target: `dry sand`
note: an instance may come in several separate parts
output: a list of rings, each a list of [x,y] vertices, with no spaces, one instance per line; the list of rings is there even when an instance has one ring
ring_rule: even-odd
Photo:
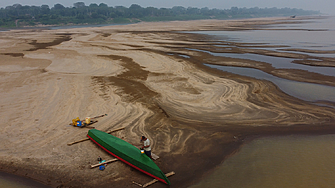
[[[2,171],[32,178],[53,187],[92,187],[108,185],[115,187],[138,187],[130,182],[134,181],[144,184],[152,179],[120,162],[111,163],[104,171],[89,168],[90,164],[95,164],[98,155],[105,159],[112,159],[109,155],[89,141],[67,147],[67,143],[85,138],[88,128],[76,128],[68,124],[76,117],[85,118],[108,113],[94,125],[97,129],[105,131],[126,126],[125,130],[113,134],[137,146],[141,145],[139,139],[141,135],[146,135],[153,143],[153,152],[161,157],[156,163],[166,173],[174,170],[177,174],[169,178],[172,183],[171,187],[186,187],[198,181],[216,167],[228,156],[234,153],[251,137],[278,134],[304,134],[335,133],[334,123],[335,109],[313,105],[286,95],[270,82],[257,80],[225,73],[205,67],[202,63],[222,64],[221,60],[214,58],[199,52],[189,51],[186,47],[202,47],[213,43],[203,35],[179,33],[173,31],[200,30],[216,30],[253,29],[258,25],[286,21],[278,18],[227,21],[211,20],[179,22],[141,23],[131,25],[88,28],[50,30],[14,30],[0,33],[0,104],[1,130],[0,162]],[[190,56],[188,59],[177,55],[181,52]],[[167,187],[159,182],[151,187]],[[266,70],[266,65],[258,65],[260,69]],[[244,62],[229,62],[243,66]],[[287,77],[295,73],[286,73]]]

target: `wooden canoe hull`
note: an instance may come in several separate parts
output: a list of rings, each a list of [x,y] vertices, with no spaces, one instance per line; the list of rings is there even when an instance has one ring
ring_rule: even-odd
[[[170,184],[170,182],[163,172],[159,168],[149,157],[141,153],[139,149],[127,142],[121,139],[107,133],[94,129],[88,130],[88,137],[96,144],[110,154],[117,158],[123,162],[148,175],[166,184]]]

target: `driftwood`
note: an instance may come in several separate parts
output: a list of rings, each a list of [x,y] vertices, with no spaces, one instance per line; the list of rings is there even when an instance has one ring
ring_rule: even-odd
[[[70,146],[74,144],[89,140],[89,138],[84,138],[86,139],[83,139],[69,143],[66,145]],[[113,132],[115,132],[123,129],[126,127],[122,127],[120,128],[106,132],[109,134]]]
[[[105,162],[93,165],[91,165],[91,168],[94,168],[99,166],[102,165],[109,163],[114,162],[118,160],[116,157],[115,159],[113,159],[106,161]]]
[[[137,185],[141,187],[147,187],[153,184],[158,181],[160,180],[154,179],[153,180],[143,185],[139,183],[133,181],[132,183]],[[171,176],[175,174],[176,173],[172,171],[172,172],[167,173],[165,174],[167,178],[168,177]]]
[[[84,139],[72,142],[67,144],[68,146],[81,142],[88,140],[90,139],[88,138],[86,138]]]
[[[155,179],[143,185],[143,187],[146,187],[151,185],[158,181],[159,180]],[[170,172],[164,175],[166,175],[166,177],[167,177],[171,176],[175,174],[175,172],[171,171],[173,172]]]
[[[125,129],[125,127],[121,127],[121,128],[116,129],[106,132],[109,134],[113,132],[115,132],[120,130]]]
[[[133,181],[132,183],[137,185],[141,187],[143,187],[143,185]]]
[[[96,116],[90,119],[94,119],[102,117],[107,116],[107,114],[102,114],[104,115]]]

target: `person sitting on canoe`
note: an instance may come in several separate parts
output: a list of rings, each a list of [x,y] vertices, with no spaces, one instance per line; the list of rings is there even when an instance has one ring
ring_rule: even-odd
[[[144,136],[142,136],[141,139],[142,142],[143,140],[143,147],[140,149],[144,149],[144,151],[147,156],[151,158],[151,153],[150,140]]]

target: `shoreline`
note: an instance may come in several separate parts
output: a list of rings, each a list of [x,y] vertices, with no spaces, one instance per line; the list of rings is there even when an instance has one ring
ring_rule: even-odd
[[[16,186],[20,187],[23,186],[31,186],[41,188],[50,188],[50,187],[46,185],[41,183],[36,180],[29,178],[15,175],[7,173],[0,171],[0,180],[5,180],[5,182],[0,182],[0,186],[7,186],[11,187]]]
[[[289,96],[279,90],[272,83],[226,73],[206,67],[203,63],[216,60],[197,52],[188,52],[191,58],[187,59],[172,54],[177,54],[188,46],[204,45],[209,43],[208,39],[202,35],[182,34],[172,32],[178,31],[227,28],[232,29],[240,27],[251,29],[263,24],[279,23],[277,19],[267,18],[241,20],[217,20],[157,23],[144,23],[98,28],[74,29],[33,32],[29,31],[1,32],[0,41],[3,45],[1,55],[3,59],[0,64],[6,71],[0,73],[0,79],[4,97],[0,111],[6,125],[1,132],[6,146],[0,149],[0,170],[38,180],[53,187],[61,186],[65,187],[83,185],[90,187],[112,184],[121,187],[133,187],[131,180],[142,183],[152,179],[121,163],[116,163],[109,166],[101,173],[88,168],[99,155],[106,159],[111,157],[89,142],[67,147],[66,143],[85,137],[87,130],[64,126],[77,116],[84,117],[107,113],[108,117],[104,118],[95,125],[97,129],[106,131],[124,126],[126,130],[113,134],[136,145],[140,135],[147,134],[154,142],[153,151],[161,157],[156,164],[165,172],[175,171],[176,175],[171,177],[172,187],[186,187],[194,183],[221,163],[226,157],[217,155],[213,148],[221,149],[227,157],[243,145],[243,140],[259,135],[294,134],[314,134],[335,133],[334,120],[335,109],[313,105]],[[209,146],[198,148],[205,140]],[[325,79],[321,78],[319,83],[324,83]],[[162,187],[157,184],[152,187]],[[17,151],[11,150],[15,147]]]

